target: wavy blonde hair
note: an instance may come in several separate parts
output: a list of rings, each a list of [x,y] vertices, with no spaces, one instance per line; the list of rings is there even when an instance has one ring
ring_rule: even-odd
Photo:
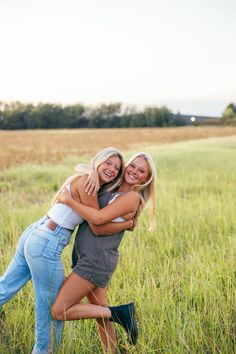
[[[112,147],[109,147],[102,150],[95,155],[91,162],[91,167],[97,170],[100,165],[112,156],[117,156],[120,158],[121,162],[121,166],[118,174],[116,178],[112,181],[101,186],[99,193],[99,195],[104,192],[107,191],[109,192],[113,190],[120,185],[121,182],[123,177],[125,163],[122,155],[116,148]]]
[[[76,173],[68,178],[66,180],[61,186],[53,199],[52,204],[55,202],[61,190],[63,190],[68,183],[72,183],[77,178],[86,174],[90,171],[91,168],[97,170],[100,165],[112,156],[117,156],[120,158],[121,162],[121,166],[119,172],[117,176],[114,180],[110,182],[105,184],[100,188],[99,195],[104,192],[107,191],[111,191],[120,185],[123,176],[124,170],[124,160],[122,155],[119,150],[113,147],[107,147],[98,152],[93,158],[91,162],[90,166],[86,165],[82,165],[80,164],[75,166]]]
[[[151,156],[146,153],[142,152],[138,152],[134,154],[133,154],[127,162],[125,166],[126,167],[132,163],[136,158],[141,157],[145,159],[149,167],[149,174],[145,183],[138,185],[132,186],[131,190],[138,192],[141,198],[141,203],[140,207],[138,211],[138,215],[141,212],[146,205],[149,200],[150,202],[150,225],[149,230],[154,230],[156,227],[155,211],[156,209],[156,169],[155,164]]]

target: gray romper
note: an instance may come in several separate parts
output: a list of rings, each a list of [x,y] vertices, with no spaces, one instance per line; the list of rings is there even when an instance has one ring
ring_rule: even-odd
[[[119,255],[118,248],[123,236],[124,231],[108,236],[95,236],[92,232],[87,222],[85,220],[79,227],[75,239],[72,257],[72,262],[73,272],[95,284],[97,287],[105,288],[110,280],[117,266]],[[113,195],[109,192],[105,192],[98,198],[100,207],[101,208],[105,207]]]

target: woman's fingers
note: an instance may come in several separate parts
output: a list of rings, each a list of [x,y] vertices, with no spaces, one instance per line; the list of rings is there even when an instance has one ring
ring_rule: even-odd
[[[84,185],[86,194],[87,192],[88,194],[88,195],[92,193],[94,190],[95,184],[94,180],[89,177],[88,177],[85,182]]]
[[[86,190],[88,186],[91,182],[91,180],[89,176],[87,174],[87,177],[83,185],[83,186],[85,189]]]
[[[100,187],[99,183],[97,183],[95,188],[93,196],[97,195],[97,193]]]
[[[92,194],[94,197],[96,195],[98,188],[97,190],[97,185],[95,183],[91,183],[89,188],[88,191],[88,195]]]
[[[88,195],[92,194],[94,196],[96,195],[99,188],[99,183],[93,179],[88,176],[84,184],[83,185],[84,189],[85,187],[85,191]]]
[[[96,183],[92,186],[91,190],[91,194],[93,194],[93,196],[96,196],[99,189],[100,188],[99,183]]]
[[[83,185],[84,189],[85,187],[85,191],[88,195],[93,194],[91,195],[95,196],[100,186],[99,185],[99,179],[97,173],[97,172],[92,170],[88,175]]]
[[[132,231],[137,227],[138,223],[137,219],[133,217],[134,218],[129,219],[132,220],[132,226],[126,230]]]

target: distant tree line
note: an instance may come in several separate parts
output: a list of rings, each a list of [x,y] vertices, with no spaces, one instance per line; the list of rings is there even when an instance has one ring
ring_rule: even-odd
[[[138,111],[136,107],[125,107],[120,103],[101,104],[97,106],[86,106],[82,104],[69,105],[65,106],[58,104],[44,103],[40,103],[36,105],[32,104],[26,104],[19,102],[4,103],[0,101],[0,129],[10,130],[19,129],[44,129],[67,128],[116,128],[139,127],[167,127],[188,125],[189,123],[185,116],[179,113],[174,114],[166,107],[147,107]],[[236,104],[230,103],[226,108],[220,119],[210,121],[206,119],[192,124],[192,125],[205,124],[231,124],[236,125]]]
[[[148,107],[139,112],[135,107],[123,107],[121,103],[101,104],[94,107],[79,104],[63,106],[59,104],[44,103],[40,103],[36,105],[17,102],[8,103],[0,102],[0,129],[6,129],[10,130],[19,129],[28,129],[73,128],[115,128],[138,127],[166,127],[186,125],[185,120],[179,115],[174,115],[167,107]]]
[[[226,108],[223,113],[222,117],[220,119],[220,123],[222,124],[229,125],[236,125],[236,104],[234,103],[230,103]]]

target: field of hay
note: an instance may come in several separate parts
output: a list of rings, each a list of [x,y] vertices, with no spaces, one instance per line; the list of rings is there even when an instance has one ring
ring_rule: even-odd
[[[38,130],[16,131],[0,131],[0,168],[7,168],[16,164],[28,163],[58,163],[68,156],[76,156],[78,160],[85,157],[90,157],[97,151],[102,148],[109,146],[113,146],[125,150],[132,150],[141,149],[145,146],[163,144],[196,139],[202,139],[212,137],[232,136],[236,134],[236,127],[189,127],[167,128],[133,128],[127,129],[82,129],[60,130]]]
[[[112,305],[132,301],[136,301],[140,335],[137,346],[130,348],[122,330],[117,327],[118,335],[117,354],[125,353],[148,354],[160,353],[181,354],[185,353],[218,354],[234,354],[236,349],[236,309],[235,296],[236,280],[235,273],[236,227],[235,219],[236,211],[236,129],[221,127],[213,128],[188,127],[175,129],[157,129],[42,131],[0,132],[1,149],[0,156],[0,218],[1,222],[0,235],[0,275],[4,272],[12,257],[20,234],[29,224],[47,212],[53,195],[63,180],[73,172],[73,166],[79,161],[89,161],[93,153],[105,146],[113,145],[123,149],[127,158],[131,151],[142,150],[149,152],[154,158],[158,172],[157,213],[157,231],[148,232],[148,209],[141,215],[138,228],[132,233],[127,232],[120,249],[121,259],[109,287],[109,298]],[[32,284],[29,282],[4,308],[4,313],[0,313],[0,354],[21,354],[30,353],[34,339],[34,308]],[[64,334],[63,354],[102,354],[94,320],[66,323]],[[73,240],[63,253],[63,258],[67,275],[70,271],[70,262]]]

